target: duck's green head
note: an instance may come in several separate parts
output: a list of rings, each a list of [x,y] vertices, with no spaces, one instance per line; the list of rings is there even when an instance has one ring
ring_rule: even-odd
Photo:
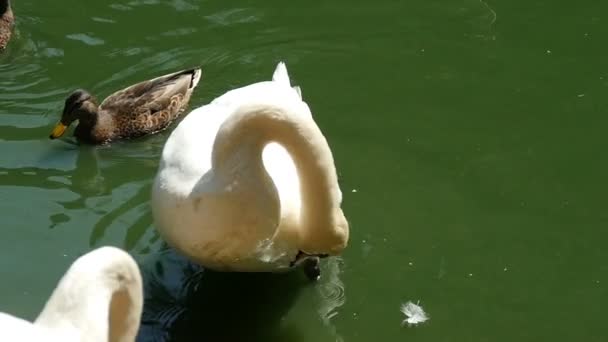
[[[79,89],[76,90],[66,99],[61,119],[56,125],[50,135],[50,139],[55,139],[61,137],[72,122],[79,120],[86,120],[95,115],[94,110],[96,107],[94,99],[86,90]]]

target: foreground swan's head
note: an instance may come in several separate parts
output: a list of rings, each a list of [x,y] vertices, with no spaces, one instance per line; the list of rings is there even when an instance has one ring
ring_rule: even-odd
[[[3,341],[50,341],[131,342],[135,340],[139,326],[143,304],[142,281],[138,266],[128,253],[113,247],[103,247],[82,256],[74,262],[60,281],[41,313],[33,324],[7,314],[0,314],[0,332]]]
[[[207,267],[223,270],[244,271],[277,271],[289,269],[300,255],[337,255],[347,246],[349,226],[341,208],[342,195],[339,186],[333,156],[327,140],[313,119],[309,107],[302,99],[300,87],[292,87],[285,64],[279,63],[271,81],[261,82],[232,90],[190,113],[172,133],[165,145],[152,193],[152,208],[156,226],[165,240],[172,246],[195,261]]]

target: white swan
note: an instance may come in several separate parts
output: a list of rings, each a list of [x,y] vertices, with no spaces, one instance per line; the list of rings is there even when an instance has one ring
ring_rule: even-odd
[[[285,64],[279,63],[271,81],[257,83],[230,91],[188,114],[173,132],[165,144],[152,193],[152,209],[156,227],[168,244],[201,265],[218,270],[233,271],[280,271],[289,269],[301,255],[337,255],[346,247],[349,233],[348,224],[340,207],[342,198],[332,154],[325,138],[313,119],[307,104],[302,101],[299,87],[292,88]]]
[[[135,340],[138,331],[143,304],[142,281],[138,266],[128,253],[113,247],[102,247],[77,259],[62,278],[37,319],[32,323],[5,313],[0,313],[0,339],[7,342],[16,341],[110,342],[131,342]]]

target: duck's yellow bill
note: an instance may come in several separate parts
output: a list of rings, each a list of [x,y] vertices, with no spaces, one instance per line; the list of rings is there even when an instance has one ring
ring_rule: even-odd
[[[50,135],[50,139],[55,139],[60,137],[64,134],[66,129],[67,129],[67,126],[60,122],[59,122],[54,128],[51,134]]]

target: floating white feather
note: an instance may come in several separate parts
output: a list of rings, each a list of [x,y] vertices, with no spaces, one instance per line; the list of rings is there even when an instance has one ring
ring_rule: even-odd
[[[422,323],[428,320],[429,318],[422,308],[422,307],[417,304],[415,304],[409,301],[403,304],[402,304],[400,309],[402,313],[407,317],[403,320],[402,324],[415,325]]]

